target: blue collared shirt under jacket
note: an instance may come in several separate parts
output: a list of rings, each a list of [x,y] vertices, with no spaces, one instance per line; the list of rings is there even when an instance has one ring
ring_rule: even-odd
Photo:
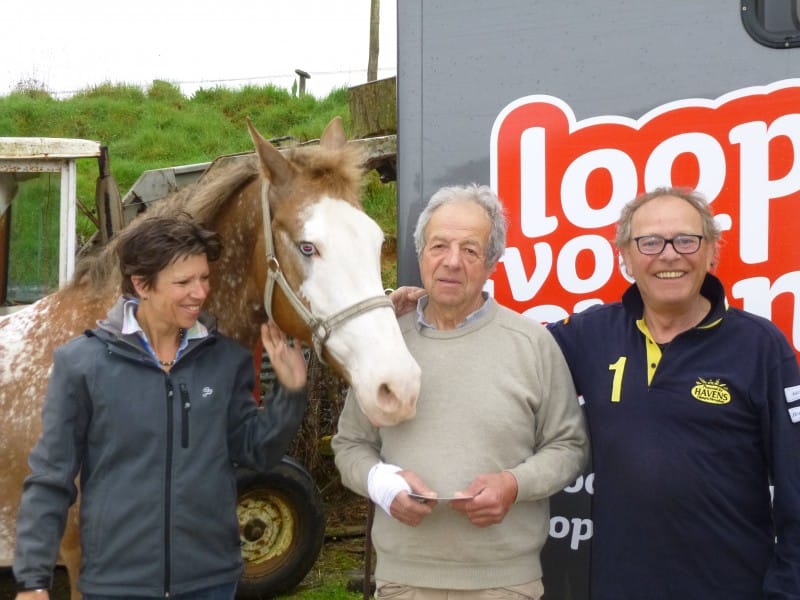
[[[780,330],[768,320],[726,305],[723,286],[717,278],[708,274],[700,292],[711,301],[712,309],[701,324],[677,336],[662,349],[651,338],[642,318],[643,302],[635,284],[625,292],[622,302],[594,307],[549,326],[566,356],[579,394],[584,398],[592,448],[595,485],[592,506],[593,522],[591,600],[660,600],[665,599],[786,600],[800,598],[800,374],[795,354]],[[770,485],[774,485],[774,505],[770,497]]]

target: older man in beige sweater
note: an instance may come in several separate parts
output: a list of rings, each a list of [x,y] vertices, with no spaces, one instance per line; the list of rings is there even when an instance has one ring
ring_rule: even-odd
[[[567,365],[551,335],[541,325],[499,305],[482,290],[505,247],[506,220],[500,201],[487,186],[473,186],[441,188],[432,198],[418,220],[415,238],[425,295],[416,302],[416,308],[399,320],[408,347],[422,368],[423,376],[416,418],[392,427],[374,428],[360,412],[352,395],[347,398],[333,443],[338,468],[345,486],[370,498],[383,510],[376,511],[373,534],[376,551],[377,598],[436,600],[498,598],[541,598],[543,592],[540,553],[549,532],[549,497],[574,480],[587,464],[588,446],[584,422]]]

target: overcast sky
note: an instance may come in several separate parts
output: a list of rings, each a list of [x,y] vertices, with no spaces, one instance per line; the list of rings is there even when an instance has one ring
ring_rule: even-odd
[[[275,84],[290,89],[298,67],[312,75],[305,85],[308,92],[322,98],[335,87],[365,83],[369,44],[370,0],[23,0],[2,0],[4,20],[0,40],[0,96],[9,93],[20,82],[35,80],[58,97],[105,82],[147,85],[156,78],[173,82],[188,96],[201,87]],[[396,0],[381,0],[380,47],[378,79],[396,75]]]

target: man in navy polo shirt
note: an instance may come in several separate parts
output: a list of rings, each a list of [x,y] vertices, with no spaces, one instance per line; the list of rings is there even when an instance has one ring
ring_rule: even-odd
[[[577,389],[584,399],[591,439],[595,485],[592,510],[593,524],[591,589],[593,600],[658,600],[667,599],[784,600],[800,598],[800,375],[794,351],[778,328],[768,320],[728,306],[721,282],[711,273],[717,261],[720,232],[704,199],[696,192],[664,187],[638,197],[623,208],[615,241],[633,283],[619,302],[593,307],[549,326],[568,362]]]

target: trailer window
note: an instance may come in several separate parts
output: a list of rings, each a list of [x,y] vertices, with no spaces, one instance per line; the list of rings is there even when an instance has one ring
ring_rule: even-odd
[[[0,238],[5,237],[5,252],[1,253],[7,261],[7,270],[0,264],[0,282],[4,285],[0,292],[2,304],[12,305],[30,303],[58,289],[59,279],[59,217],[60,179],[58,173],[44,173],[36,175],[30,174],[25,178],[18,181],[18,188],[9,208],[4,214],[0,226],[6,230],[0,233]]]
[[[800,0],[741,0],[741,14],[744,27],[752,38],[760,44],[773,48],[788,48],[800,46]]]

